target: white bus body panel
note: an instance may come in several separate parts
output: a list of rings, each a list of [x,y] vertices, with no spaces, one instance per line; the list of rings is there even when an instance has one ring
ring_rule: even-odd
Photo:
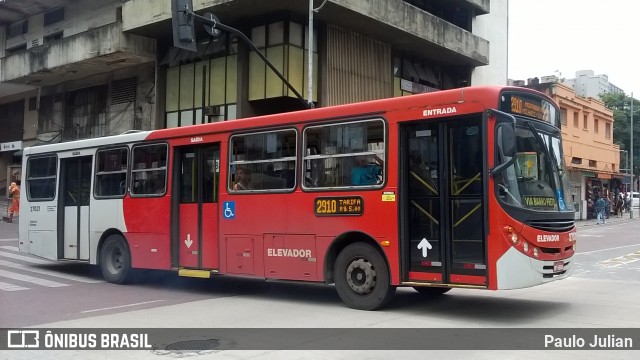
[[[90,250],[89,259],[91,264],[97,264],[97,250],[99,241],[106,230],[111,229],[116,229],[126,234],[127,230],[124,217],[123,206],[123,199],[96,199],[92,198],[91,201],[89,241],[90,243]]]
[[[52,260],[58,260],[58,211],[67,211],[63,209],[58,209],[58,204],[60,184],[61,159],[90,155],[93,156],[91,183],[90,207],[83,206],[81,212],[80,259],[87,260],[92,264],[97,264],[97,248],[100,238],[106,229],[116,228],[126,234],[122,199],[110,199],[98,200],[94,198],[93,189],[95,178],[96,151],[101,147],[122,144],[131,148],[132,144],[143,141],[151,131],[141,131],[127,134],[46,145],[30,147],[24,149],[22,169],[21,213],[19,225],[19,251]],[[30,203],[27,198],[28,186],[26,179],[27,173],[28,157],[40,155],[56,155],[58,159],[55,198],[50,201],[41,201]],[[72,255],[71,258],[76,258],[77,250],[67,250],[69,244],[64,244],[63,256]],[[65,212],[65,231],[72,228],[77,229],[71,222],[67,224],[66,220],[74,217]]]

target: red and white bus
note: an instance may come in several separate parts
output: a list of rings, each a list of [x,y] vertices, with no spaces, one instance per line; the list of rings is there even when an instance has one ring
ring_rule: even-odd
[[[570,276],[575,246],[574,208],[562,152],[559,109],[549,97],[530,89],[513,87],[470,87],[416,95],[243,119],[31,147],[24,150],[20,251],[48,259],[81,261],[99,266],[108,282],[124,283],[133,268],[173,270],[184,276],[209,277],[214,274],[300,281],[334,283],[339,295],[349,307],[372,310],[384,305],[399,287],[413,287],[422,294],[439,295],[455,287],[498,290],[528,287]]]

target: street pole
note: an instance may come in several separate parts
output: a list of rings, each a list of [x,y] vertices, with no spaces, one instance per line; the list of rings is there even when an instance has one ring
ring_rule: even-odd
[[[309,0],[309,7],[308,36],[308,57],[307,61],[308,75],[307,73],[308,81],[308,94],[307,103],[309,104],[309,108],[314,108],[313,97],[313,46],[314,42],[313,31],[313,13],[320,11],[325,4],[326,4],[327,0],[324,0],[321,5],[317,8],[313,9],[313,0]]]
[[[634,205],[633,202],[634,200],[633,195],[635,182],[634,181],[633,160],[634,162],[633,148],[634,150],[633,141],[634,137],[633,120],[633,104],[634,100],[633,96],[633,92],[631,92],[631,115],[630,126],[631,130],[630,147],[630,167],[631,183],[630,206],[630,219],[633,219],[633,209]]]

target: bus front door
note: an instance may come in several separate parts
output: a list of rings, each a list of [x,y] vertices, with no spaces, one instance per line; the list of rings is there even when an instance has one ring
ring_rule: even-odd
[[[215,270],[219,268],[218,243],[218,196],[220,145],[218,143],[192,146],[175,147],[174,164],[174,182],[173,193],[179,196],[174,196],[172,216],[172,261],[173,265],[182,268]]]
[[[404,280],[411,283],[423,283],[474,286],[483,287],[487,285],[486,260],[486,243],[484,234],[483,153],[481,118],[474,120],[422,123],[403,127],[402,181],[406,190],[403,195],[402,224]]]
[[[59,208],[64,210],[58,213],[58,252],[63,259],[89,260],[89,211],[92,174],[92,155],[65,159],[61,159],[61,174],[59,204]]]

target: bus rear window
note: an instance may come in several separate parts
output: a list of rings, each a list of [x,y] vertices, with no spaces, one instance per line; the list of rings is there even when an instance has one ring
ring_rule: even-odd
[[[57,176],[57,158],[54,156],[47,156],[49,157],[32,158],[28,160],[27,169],[27,196],[29,201],[47,201],[55,199],[55,192]]]

